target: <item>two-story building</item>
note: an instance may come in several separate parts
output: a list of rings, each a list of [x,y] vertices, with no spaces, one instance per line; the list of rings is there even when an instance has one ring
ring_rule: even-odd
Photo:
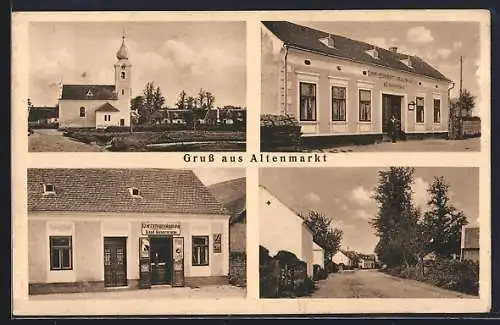
[[[396,47],[386,49],[342,36],[284,21],[264,21],[262,28],[262,114],[284,114],[294,116],[300,124],[304,139],[322,137],[333,143],[353,140],[374,141],[382,139],[384,135],[390,132],[390,121],[393,116],[399,121],[400,134],[404,137],[425,137],[429,136],[446,137],[448,132],[449,91],[454,83],[421,58],[399,52]]]

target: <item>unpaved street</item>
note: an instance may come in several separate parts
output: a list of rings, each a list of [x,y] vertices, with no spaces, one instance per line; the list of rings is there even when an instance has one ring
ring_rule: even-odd
[[[395,277],[383,273],[376,270],[357,270],[338,273],[331,273],[327,279],[317,282],[318,289],[312,294],[311,298],[479,298],[476,296],[472,296],[453,291],[443,289],[417,281]]]
[[[33,134],[28,137],[29,152],[91,152],[106,151],[95,144],[87,144],[73,140],[63,136],[62,132],[52,129],[35,129]]]

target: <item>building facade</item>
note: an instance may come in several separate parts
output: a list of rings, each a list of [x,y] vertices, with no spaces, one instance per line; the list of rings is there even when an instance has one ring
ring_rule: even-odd
[[[461,243],[461,254],[460,258],[462,261],[467,260],[473,261],[479,263],[480,258],[479,235],[479,226],[462,226]]]
[[[59,101],[59,118],[60,128],[104,128],[108,126],[130,126],[130,103],[132,96],[132,86],[131,82],[132,66],[130,62],[127,48],[123,37],[121,46],[116,55],[117,60],[114,65],[114,71],[115,81],[113,85],[109,85],[91,84],[87,85],[77,84],[63,84],[61,94]]]
[[[396,48],[384,49],[359,41],[283,21],[263,22],[262,85],[262,113],[293,115],[299,122],[304,137],[331,136],[333,141],[349,137],[361,137],[379,139],[390,132],[390,120],[393,116],[398,119],[400,134],[405,137],[448,136],[449,92],[452,82],[420,58],[399,53]]]
[[[324,258],[325,250],[315,242],[313,240],[313,264],[319,265],[322,268],[324,268]]]
[[[343,269],[347,267],[351,267],[353,266],[353,262],[351,258],[343,251],[339,250],[332,256],[332,262],[339,266],[339,269]]]
[[[313,235],[310,229],[306,225],[304,221],[299,215],[289,208],[275,196],[265,188],[259,185],[259,244],[269,250],[269,253],[272,257],[282,250],[294,253],[299,259],[307,264],[307,275],[312,277],[313,271]]]
[[[116,287],[143,288],[164,284],[175,286],[213,284],[227,282],[229,258],[229,213],[209,192],[193,172],[187,170],[97,169],[28,169],[29,277],[30,293],[70,292],[103,290]]]

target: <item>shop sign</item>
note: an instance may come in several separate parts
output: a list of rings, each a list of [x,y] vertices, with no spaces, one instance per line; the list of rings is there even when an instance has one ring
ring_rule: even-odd
[[[141,226],[141,234],[144,235],[162,236],[171,235],[179,235],[180,233],[180,223],[142,223]]]
[[[404,84],[394,83],[388,82],[384,82],[384,87],[389,88],[395,88],[404,89],[406,88]]]
[[[218,233],[213,235],[213,252],[216,253],[220,253],[222,252],[222,248],[221,244],[222,234],[220,233]]]

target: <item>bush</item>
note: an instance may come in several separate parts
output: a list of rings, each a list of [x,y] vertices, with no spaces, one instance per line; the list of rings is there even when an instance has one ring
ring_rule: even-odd
[[[104,132],[130,132],[131,130],[132,129],[128,126],[109,126],[104,129]]]
[[[332,260],[328,260],[326,261],[325,262],[325,271],[328,273],[337,273],[339,270],[338,265],[331,261]]]
[[[271,256],[269,256],[269,252],[264,246],[259,246],[259,289],[261,298],[272,298],[279,297],[279,275],[275,273],[275,262]]]
[[[261,151],[268,151],[272,152],[277,151],[301,151],[301,127],[296,119],[291,116],[285,115],[272,115],[269,114],[261,116]]]
[[[479,291],[479,264],[472,261],[463,261],[442,259],[436,261],[433,265],[428,268],[425,275],[426,281],[443,288],[477,295]]]
[[[301,296],[306,296],[310,294],[316,289],[315,282],[312,277],[306,277],[302,283],[294,290],[295,295],[300,297]]]

